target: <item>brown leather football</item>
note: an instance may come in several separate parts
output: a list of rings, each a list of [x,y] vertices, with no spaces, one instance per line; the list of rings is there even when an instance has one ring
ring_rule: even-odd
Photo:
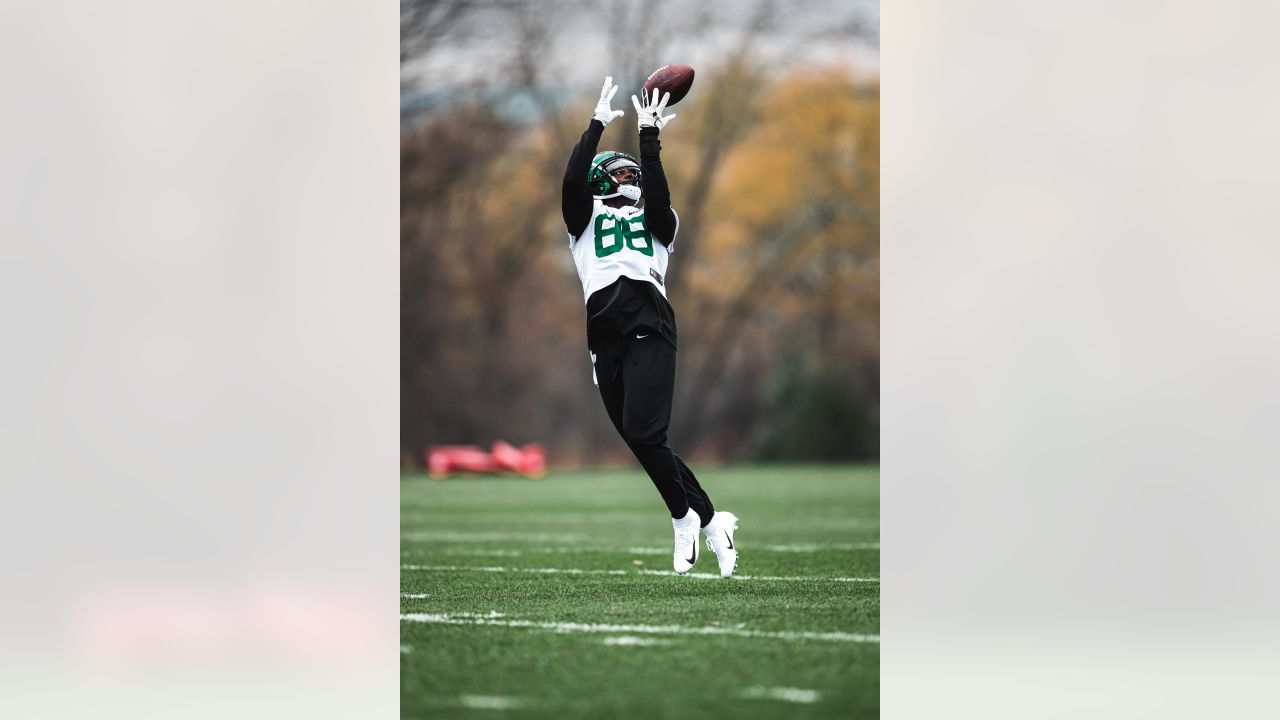
[[[653,72],[646,81],[644,86],[646,93],[651,93],[656,88],[671,95],[666,107],[673,106],[686,96],[692,86],[695,72],[693,68],[687,65],[671,64],[662,67]]]

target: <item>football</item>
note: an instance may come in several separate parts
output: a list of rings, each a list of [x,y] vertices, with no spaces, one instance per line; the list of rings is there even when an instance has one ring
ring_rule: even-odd
[[[687,65],[671,64],[662,67],[653,72],[646,81],[644,86],[646,93],[651,93],[656,88],[663,92],[670,93],[670,98],[667,104],[668,107],[673,106],[686,96],[692,86],[695,72],[693,68]]]

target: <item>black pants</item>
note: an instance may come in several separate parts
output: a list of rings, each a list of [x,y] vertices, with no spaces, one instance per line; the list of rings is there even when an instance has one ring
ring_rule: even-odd
[[[625,336],[611,335],[595,338],[592,349],[596,376],[601,396],[612,423],[642,465],[661,495],[673,518],[682,518],[691,507],[699,516],[703,527],[710,521],[715,508],[692,472],[667,444],[667,433],[671,414],[675,375],[676,348],[654,331],[647,334],[642,331]]]

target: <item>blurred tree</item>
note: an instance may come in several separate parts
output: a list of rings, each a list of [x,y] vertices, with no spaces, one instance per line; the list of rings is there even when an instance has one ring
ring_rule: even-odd
[[[726,415],[727,399],[722,393],[727,362],[741,359],[738,349],[804,347],[827,365],[847,364],[851,374],[862,378],[864,393],[878,393],[878,382],[868,382],[868,375],[878,375],[878,88],[860,86],[842,72],[798,75],[778,85],[763,102],[760,121],[729,157],[711,196],[706,228],[696,240],[702,247],[696,262],[681,257],[696,309],[693,319],[682,321],[682,330],[691,326],[697,340],[683,355],[680,399],[689,409],[680,416],[676,435],[693,443],[702,442],[710,427],[724,427],[742,414]],[[754,331],[758,326],[776,329],[765,337]]]
[[[677,311],[682,340],[672,436],[682,454],[726,459],[748,454],[766,458],[865,457],[875,444],[878,400],[878,87],[840,70],[809,68],[783,73],[754,52],[760,38],[786,20],[770,1],[751,5],[720,64],[699,69],[697,90],[677,108],[681,118],[663,138],[664,158],[682,228],[667,290]],[[502,79],[502,93],[459,94],[402,130],[401,205],[402,293],[402,457],[419,464],[427,444],[543,441],[555,463],[629,461],[631,455],[613,432],[593,386],[584,335],[583,300],[559,215],[559,182],[569,151],[590,116],[595,87],[587,87],[567,105],[555,85],[569,56],[554,49],[565,41],[547,5],[506,1],[402,2],[402,59],[427,56],[459,33],[494,32],[506,37],[503,56],[488,59]],[[698,5],[705,24],[644,27],[652,14],[628,2],[609,2],[587,8],[630,41],[617,43],[608,64],[619,69],[624,108],[654,63],[683,42],[700,42],[699,31],[722,8]],[[633,132],[611,131],[609,146],[635,152]],[[812,423],[832,425],[819,433]]]
[[[862,460],[879,459],[879,424],[856,380],[836,368],[817,367],[798,354],[791,354],[778,368],[766,396],[765,411],[747,446],[747,454],[754,459],[775,461],[796,460]]]

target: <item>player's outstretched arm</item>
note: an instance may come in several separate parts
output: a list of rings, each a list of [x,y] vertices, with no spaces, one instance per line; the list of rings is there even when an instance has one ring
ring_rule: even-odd
[[[606,77],[594,115],[588,128],[572,151],[562,184],[562,215],[569,233],[574,237],[580,236],[590,221],[593,201],[587,182],[591,161],[596,153],[601,135],[606,125],[624,113],[620,110],[615,111],[610,108],[611,100],[619,88],[612,83],[612,77]]]
[[[671,246],[678,228],[678,220],[671,206],[669,189],[661,163],[659,132],[675,115],[661,117],[670,94],[665,94],[660,101],[657,97],[660,93],[655,90],[653,100],[644,105],[633,95],[632,100],[637,112],[639,131],[640,160],[642,169],[641,180],[645,202],[646,224],[651,234],[666,246]]]

